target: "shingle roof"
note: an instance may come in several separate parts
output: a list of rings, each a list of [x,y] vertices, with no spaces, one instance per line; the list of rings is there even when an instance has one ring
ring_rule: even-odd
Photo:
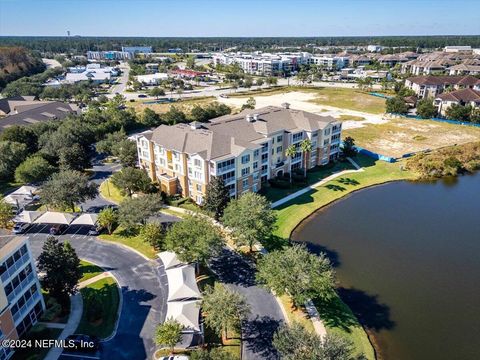
[[[168,149],[191,154],[198,154],[206,159],[215,159],[230,155],[238,155],[246,149],[257,149],[267,136],[279,132],[296,132],[301,130],[314,131],[324,128],[333,122],[338,122],[335,118],[328,116],[322,116],[298,110],[270,106],[254,110],[248,109],[234,115],[227,115],[216,118],[207,123],[203,124],[199,127],[186,124],[179,124],[171,126],[165,125],[158,126],[151,134],[145,135],[148,139]],[[247,116],[251,116],[251,122],[247,121]]]
[[[38,101],[34,104],[30,104],[21,106],[17,106],[19,113],[6,116],[6,117],[0,120],[0,132],[9,127],[15,125],[28,125],[34,123],[65,118],[68,114],[76,112],[76,107],[66,103],[57,101]]]
[[[476,85],[479,79],[472,76],[418,76],[416,77],[411,77],[407,78],[410,82],[415,83],[421,85],[462,85],[471,86]]]
[[[436,97],[444,101],[465,102],[480,102],[480,91],[472,90],[474,89],[463,89],[446,93],[441,94]]]

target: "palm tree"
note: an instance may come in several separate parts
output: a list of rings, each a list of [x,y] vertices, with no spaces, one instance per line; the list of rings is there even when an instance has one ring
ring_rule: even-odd
[[[285,155],[290,158],[290,161],[296,156],[297,152],[295,145],[291,144],[293,145],[288,146],[285,152]],[[290,172],[289,170],[290,180],[290,185],[292,182],[292,170],[290,165]]]
[[[304,171],[304,176],[306,179],[307,175],[306,173],[307,171],[307,153],[310,153],[312,150],[312,144],[311,140],[307,138],[308,139],[304,139],[300,144],[300,148],[303,155]]]

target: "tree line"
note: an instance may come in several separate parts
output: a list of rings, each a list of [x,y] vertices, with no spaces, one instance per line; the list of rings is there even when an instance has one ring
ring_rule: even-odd
[[[152,46],[155,52],[165,52],[173,48],[179,48],[186,52],[195,49],[202,51],[217,51],[235,46],[240,50],[263,50],[281,47],[290,48],[307,47],[307,44],[317,46],[365,46],[371,44],[378,44],[382,46],[393,47],[427,48],[439,48],[449,45],[469,45],[473,47],[480,47],[480,40],[479,36],[457,35],[437,35],[433,36],[360,36],[338,37],[213,37],[209,38],[199,37],[186,37],[182,38],[168,37],[62,37],[8,36],[0,37],[0,46],[23,46],[30,49],[52,54],[61,53],[84,54],[88,51],[121,50],[121,46]]]

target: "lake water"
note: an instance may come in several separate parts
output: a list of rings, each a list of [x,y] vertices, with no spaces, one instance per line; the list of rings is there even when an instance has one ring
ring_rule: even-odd
[[[480,174],[473,175],[431,183],[398,182],[363,190],[318,212],[298,227],[292,236],[294,240],[308,242],[311,249],[315,251],[325,250],[335,264],[342,296],[369,330],[382,360],[469,360],[480,359]]]

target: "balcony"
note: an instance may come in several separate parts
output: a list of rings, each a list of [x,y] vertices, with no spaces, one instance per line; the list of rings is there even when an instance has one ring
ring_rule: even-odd
[[[235,177],[233,176],[234,177],[229,177],[224,179],[224,184],[227,185],[228,185],[235,182]]]
[[[17,270],[18,270],[24,267],[30,260],[29,254],[27,253],[20,258],[10,267],[0,276],[0,278],[3,283],[9,282],[7,280],[13,276]]]
[[[217,175],[222,174],[228,171],[235,169],[235,164],[229,164],[231,165],[224,166],[220,168],[217,168]]]
[[[17,321],[22,320],[40,299],[40,293],[37,291],[33,296],[28,299],[22,307],[14,314],[13,315],[14,322],[17,323]]]
[[[12,292],[8,295],[7,296],[8,301],[11,303],[18,295],[22,294],[26,287],[32,283],[34,281],[35,277],[34,273],[32,272],[18,285],[14,288]]]

